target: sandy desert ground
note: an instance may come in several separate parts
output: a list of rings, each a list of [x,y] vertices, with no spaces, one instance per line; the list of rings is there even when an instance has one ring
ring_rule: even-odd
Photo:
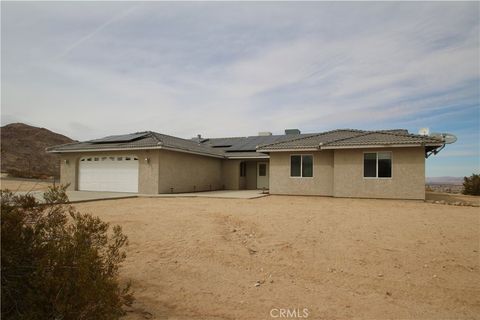
[[[12,178],[0,178],[0,185],[2,190],[7,189],[14,191],[43,191],[47,190],[49,186],[53,186],[53,181],[41,180],[32,179]]]
[[[298,310],[308,309],[308,319],[480,319],[480,287],[479,242],[480,208],[443,205],[412,201],[345,199],[317,197],[270,196],[264,198],[248,200],[187,198],[141,198],[76,204],[79,211],[92,213],[114,224],[120,224],[129,238],[128,256],[121,273],[122,279],[132,281],[137,301],[124,319],[275,319],[281,309]]]

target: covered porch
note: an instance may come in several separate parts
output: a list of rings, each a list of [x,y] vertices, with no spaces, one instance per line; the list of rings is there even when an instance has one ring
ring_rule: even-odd
[[[229,190],[269,190],[269,158],[251,159],[244,158],[246,159],[234,159],[224,160],[222,169],[223,173],[224,189]]]

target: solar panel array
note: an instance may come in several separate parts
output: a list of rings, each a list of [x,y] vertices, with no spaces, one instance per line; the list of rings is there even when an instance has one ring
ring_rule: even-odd
[[[227,138],[216,138],[206,139],[203,144],[216,148],[221,148],[228,152],[235,151],[255,151],[257,146],[274,143],[297,138],[310,136],[313,134],[291,134],[287,135],[282,135],[260,136],[237,137]]]
[[[109,136],[102,138],[88,141],[88,142],[97,144],[98,143],[109,143],[126,142],[133,141],[143,137],[149,134],[148,132],[142,132],[138,133],[128,134],[123,135],[119,135]]]

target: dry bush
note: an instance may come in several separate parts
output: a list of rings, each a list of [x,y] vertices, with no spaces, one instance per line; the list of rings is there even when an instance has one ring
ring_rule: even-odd
[[[45,194],[43,204],[30,195],[15,195],[8,191],[1,191],[1,286],[1,319],[117,319],[124,314],[123,306],[131,305],[133,299],[129,284],[121,286],[118,279],[118,269],[126,254],[122,249],[127,243],[127,237],[123,234],[120,226],[114,226],[111,230],[108,223],[103,222],[97,217],[75,211],[69,204],[64,187],[56,187],[48,190]]]

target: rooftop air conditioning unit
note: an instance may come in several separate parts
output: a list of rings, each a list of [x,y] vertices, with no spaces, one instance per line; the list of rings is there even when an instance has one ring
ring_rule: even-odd
[[[286,135],[290,135],[301,134],[301,131],[298,129],[285,129],[285,133]]]

